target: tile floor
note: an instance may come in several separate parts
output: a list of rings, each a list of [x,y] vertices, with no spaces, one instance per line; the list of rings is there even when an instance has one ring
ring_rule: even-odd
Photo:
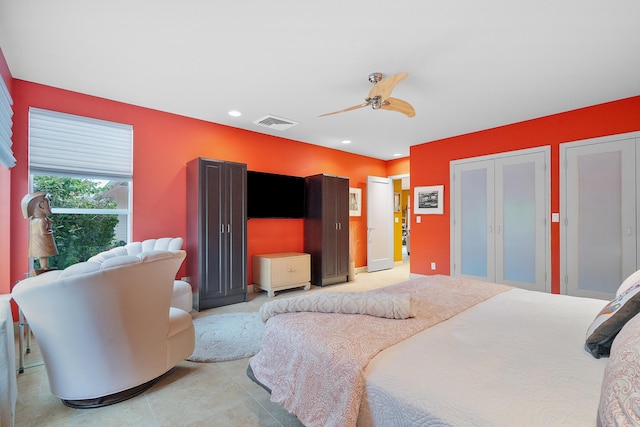
[[[25,358],[25,372],[18,375],[18,398],[15,421],[16,427],[65,426],[137,426],[202,426],[233,427],[272,426],[282,427],[303,426],[298,420],[279,405],[271,402],[268,393],[249,379],[245,374],[249,358],[226,362],[206,363],[182,362],[143,394],[121,403],[101,408],[80,410],[66,407],[50,392],[47,378],[36,343],[32,341],[32,350]],[[373,273],[359,272],[355,281],[321,288],[313,287],[310,292],[329,290],[362,291],[401,282],[409,278],[409,258],[392,269]],[[266,292],[250,293],[248,302],[192,313],[196,317],[228,312],[257,311],[262,303],[268,300]],[[299,289],[279,292],[275,298],[295,295],[304,291]]]

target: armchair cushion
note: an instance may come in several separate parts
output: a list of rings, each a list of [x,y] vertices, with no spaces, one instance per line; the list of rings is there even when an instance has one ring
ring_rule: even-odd
[[[101,265],[96,263],[82,262],[70,266],[65,269],[60,271],[56,270],[45,273],[34,277],[35,278],[42,277],[43,280],[49,280],[52,278],[51,276],[57,275],[61,278],[78,275],[79,274],[86,274],[94,272],[100,270]]]

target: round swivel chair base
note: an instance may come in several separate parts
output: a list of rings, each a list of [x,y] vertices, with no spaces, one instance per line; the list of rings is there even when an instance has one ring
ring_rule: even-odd
[[[61,399],[64,405],[77,409],[90,409],[102,407],[118,403],[134,397],[144,392],[157,382],[159,378],[156,378],[148,382],[132,388],[116,393],[92,399],[74,400],[69,400]]]

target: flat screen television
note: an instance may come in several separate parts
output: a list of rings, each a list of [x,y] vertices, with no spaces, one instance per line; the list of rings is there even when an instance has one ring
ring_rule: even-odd
[[[305,178],[301,177],[253,171],[247,171],[247,215],[249,219],[256,218],[304,218],[305,200]]]

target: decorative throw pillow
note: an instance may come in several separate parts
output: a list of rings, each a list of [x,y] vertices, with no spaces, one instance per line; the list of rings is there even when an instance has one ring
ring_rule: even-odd
[[[598,412],[599,426],[636,426],[640,425],[640,383],[640,315],[636,315],[621,330],[611,348],[611,355],[605,369],[601,391]]]
[[[619,296],[629,288],[640,281],[640,270],[638,270],[627,277],[621,284],[616,292],[616,297]]]
[[[596,317],[588,329],[585,348],[589,352],[596,358],[609,355],[610,349],[613,341],[618,333],[628,321],[640,312],[640,283],[636,283],[605,306]]]

